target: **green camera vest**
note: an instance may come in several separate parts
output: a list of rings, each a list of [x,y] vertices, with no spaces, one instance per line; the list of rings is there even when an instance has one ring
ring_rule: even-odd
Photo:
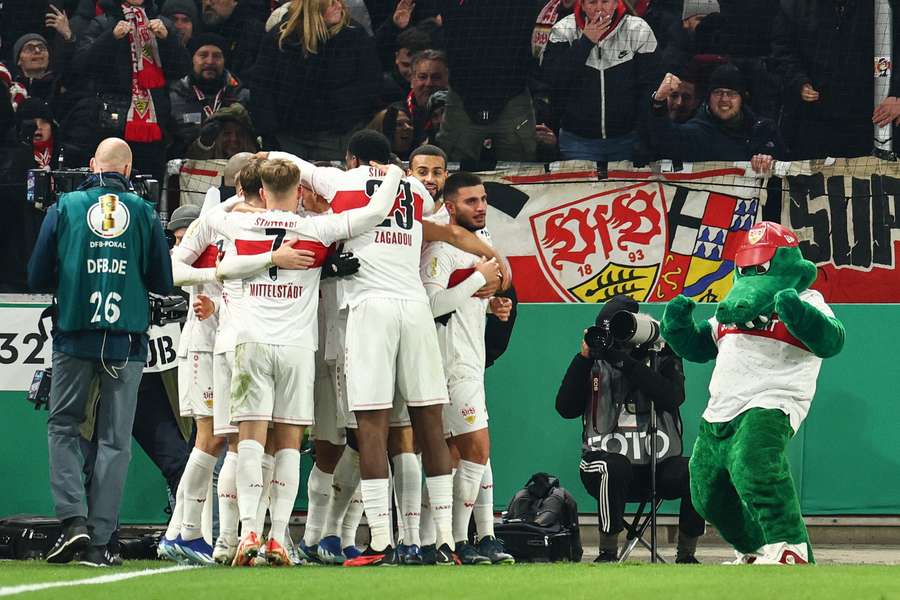
[[[119,332],[145,332],[148,328],[149,311],[148,294],[142,275],[148,271],[147,263],[155,215],[152,205],[133,193],[112,187],[98,187],[64,194],[58,200],[59,219],[57,229],[59,286],[57,290],[58,310],[57,328],[64,331],[105,330]]]

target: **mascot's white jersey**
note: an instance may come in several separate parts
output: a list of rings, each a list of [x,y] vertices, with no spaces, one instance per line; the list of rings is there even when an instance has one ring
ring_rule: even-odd
[[[808,413],[816,388],[816,382],[822,359],[816,356],[800,341],[791,334],[774,314],[766,329],[743,330],[731,325],[720,324],[714,317],[710,319],[713,338],[718,347],[718,354],[709,387],[710,397],[707,407],[702,416],[707,422],[716,423],[727,422],[752,408],[779,409],[789,416],[791,425],[795,433]],[[806,290],[799,295],[801,300],[808,303],[830,317],[834,316],[821,294],[814,290]]]

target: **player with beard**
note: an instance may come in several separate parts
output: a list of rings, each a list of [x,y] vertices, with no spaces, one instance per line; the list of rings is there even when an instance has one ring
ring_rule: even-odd
[[[489,465],[490,445],[484,386],[486,313],[490,312],[502,320],[508,320],[512,306],[511,299],[498,297],[482,298],[475,295],[485,282],[485,271],[491,261],[440,242],[427,245],[422,258],[421,274],[436,322],[451,403],[444,406],[443,423],[454,457],[458,457],[453,489],[453,530],[456,553],[463,564],[497,564],[514,562],[493,533],[493,480]],[[490,235],[486,229],[487,195],[480,178],[473,174],[462,172],[448,177],[444,189],[444,201],[451,224],[462,226],[490,242]],[[489,508],[489,513],[476,515],[479,542],[478,549],[467,542],[469,521],[476,503]],[[478,498],[489,493],[491,498]]]

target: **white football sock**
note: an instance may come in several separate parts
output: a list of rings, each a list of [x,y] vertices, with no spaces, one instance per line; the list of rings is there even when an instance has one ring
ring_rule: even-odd
[[[347,509],[345,513],[341,528],[341,537],[342,547],[356,546],[356,539],[357,531],[364,509],[364,505],[362,499],[360,486],[358,484]]]
[[[430,505],[430,500],[427,487],[423,483],[423,489],[421,493],[422,498],[420,516],[420,539],[422,546],[435,545],[435,527]]]
[[[241,523],[242,535],[246,537],[251,531],[260,534],[257,524],[257,513],[264,488],[264,479],[262,471],[262,464],[264,453],[264,446],[253,440],[239,441],[236,469],[237,498]]]
[[[236,473],[238,456],[236,452],[227,452],[219,474],[217,491],[219,512],[219,537],[230,543],[235,543],[237,539],[239,516],[237,501]]]
[[[275,464],[275,460],[272,455],[264,454],[261,461],[262,482],[263,486],[255,518],[256,519],[255,530],[261,537],[265,528],[266,512],[270,510],[271,500],[270,495],[272,478]]]
[[[333,474],[325,473],[314,464],[310,473],[307,483],[308,509],[303,539],[304,543],[308,546],[312,546],[320,541],[325,518],[327,514],[333,479]]]
[[[359,486],[360,479],[359,460],[359,453],[348,446],[346,446],[335,468],[333,476],[332,491],[322,532],[322,537],[341,535],[341,529],[344,518],[354,494]]]
[[[361,484],[361,492],[371,537],[370,546],[373,550],[380,551],[390,545],[391,537],[391,526],[389,509],[390,501],[390,479],[362,479]]]
[[[291,516],[299,488],[300,474],[300,451],[295,449],[288,448],[277,451],[275,455],[275,465],[272,480],[270,505],[271,521],[270,537],[284,546],[287,533],[287,526]]]
[[[397,499],[398,521],[400,528],[399,541],[407,545],[420,545],[420,536],[419,531],[422,499],[421,466],[415,454],[411,453],[400,453],[393,458],[394,474],[394,488]]]
[[[180,534],[181,528],[184,504],[184,476],[182,475],[177,489],[175,492],[175,504],[165,535],[165,539],[172,541]]]
[[[460,459],[453,481],[453,508],[452,517],[453,537],[455,542],[465,542],[468,538],[469,523],[482,480],[485,465],[475,463]]]
[[[426,482],[436,533],[436,544],[438,548],[446,543],[452,550],[454,546],[452,526],[453,509],[453,476],[449,474],[430,477],[426,477]]]
[[[478,494],[473,511],[477,535],[477,540],[494,536],[494,488],[492,468],[490,459],[488,460],[484,469]]]
[[[208,493],[212,478],[213,469],[218,458],[195,448],[191,452],[182,479],[184,486],[184,506],[182,518],[181,535],[186,542],[202,537],[202,513],[208,498]]]

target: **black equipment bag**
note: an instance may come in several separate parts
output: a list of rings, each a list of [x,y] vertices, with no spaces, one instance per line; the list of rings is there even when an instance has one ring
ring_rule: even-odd
[[[58,519],[51,517],[28,515],[15,515],[0,519],[0,559],[30,559],[43,560],[62,532],[62,525]]]
[[[569,492],[560,486],[558,478],[546,473],[535,473],[526,484],[525,488],[516,493],[503,516],[503,523],[497,526],[495,533],[504,543],[506,550],[520,562],[552,562],[565,561],[580,562],[583,552],[580,537],[577,504]]]

